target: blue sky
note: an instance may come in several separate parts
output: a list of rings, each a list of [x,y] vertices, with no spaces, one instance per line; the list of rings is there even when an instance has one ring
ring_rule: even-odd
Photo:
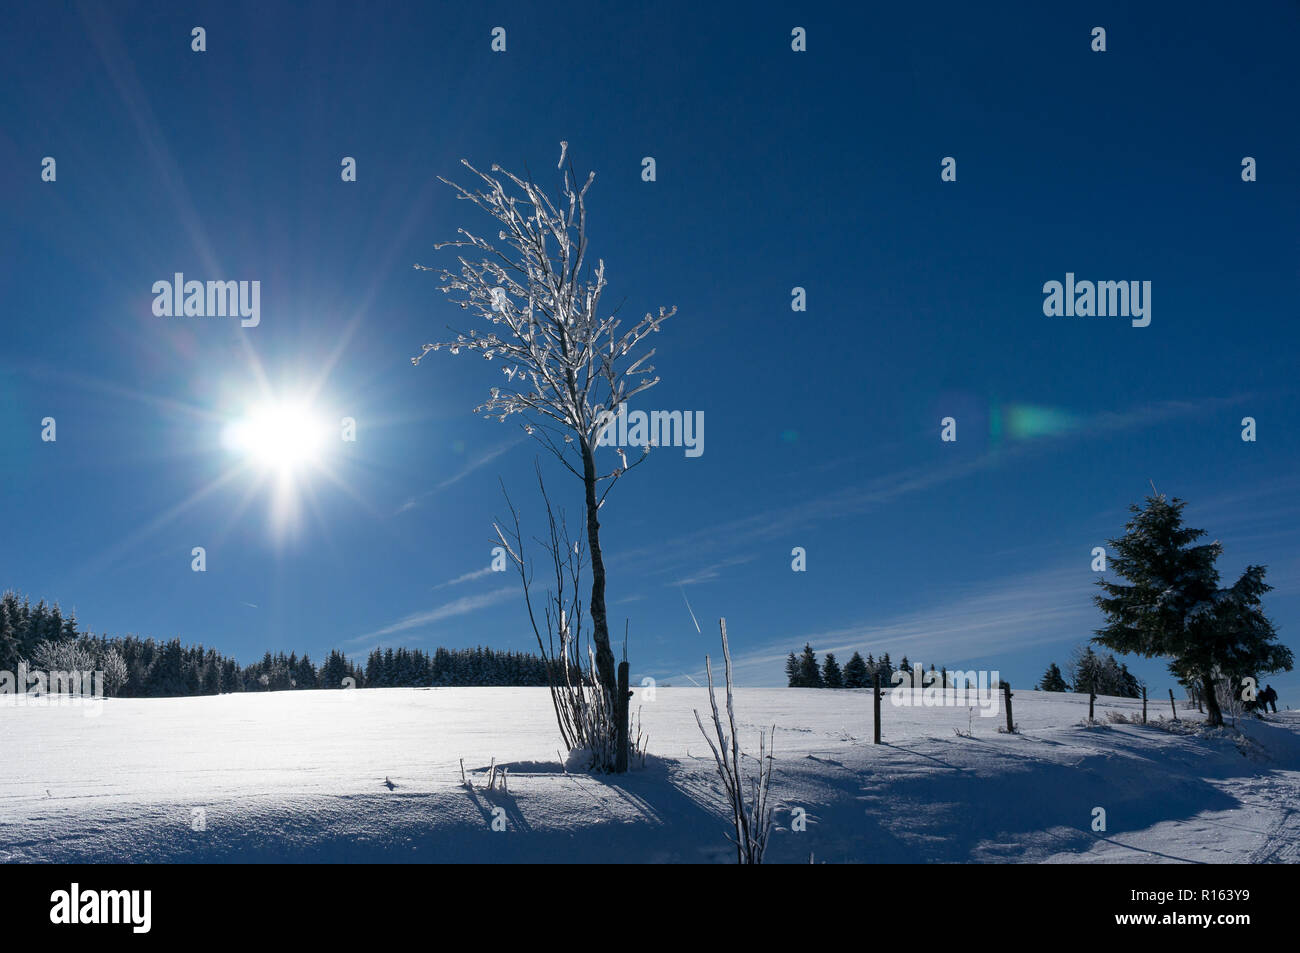
[[[1277,590],[1265,602],[1286,643],[1300,649],[1295,356],[1299,203],[1294,99],[1300,18],[1293,3],[1261,3],[1243,18],[1198,5],[1017,4],[886,9],[750,4],[730,10],[659,2],[574,8],[562,18],[546,5],[39,4],[16,12],[0,46],[0,164],[4,185],[0,431],[4,449],[0,584],[71,606],[93,631],[203,641],[248,662],[269,650],[364,653],[376,644],[532,646],[516,578],[487,573],[493,519],[506,515],[499,480],[535,518],[534,458],[576,514],[581,487],[517,429],[470,413],[497,377],[484,362],[437,353],[416,368],[408,360],[458,318],[422,265],[451,264],[432,244],[489,223],[436,179],[495,162],[550,183],[562,138],[579,169],[598,172],[590,197],[592,248],[608,265],[608,300],[633,315],[676,304],[679,313],[654,340],[661,383],[636,406],[704,412],[706,451],[696,459],[663,447],[617,487],[603,513],[612,628],[629,626],[632,672],[681,684],[716,647],[716,618],[725,615],[745,684],[779,684],[785,652],[803,646],[998,670],[1025,686],[1099,626],[1090,549],[1121,532],[1127,507],[1155,487],[1188,500],[1187,518],[1225,543],[1224,576],[1263,561]],[[289,533],[271,526],[272,495],[235,466],[220,434],[267,387],[280,396],[310,394],[314,414],[356,418],[359,437],[299,480],[301,517]],[[154,316],[152,285],[178,272],[190,278],[261,281],[261,322]],[[1070,272],[1082,279],[1152,281],[1152,320],[1043,316],[1043,284]],[[1162,662],[1129,662],[1160,693],[1170,682]],[[807,28],[808,52],[790,51],[792,27]],[[341,157],[357,158],[357,182],[340,181]],[[943,416],[957,418],[957,442],[939,441]],[[957,158],[957,182],[940,182],[942,157]],[[1258,182],[1241,181],[1242,156],[1257,158]],[[207,572],[191,572],[191,547],[206,547]],[[1107,52],[1090,51],[1092,27],[1107,28]],[[807,548],[807,572],[790,571],[792,547]],[[791,287],[807,288],[807,312],[791,311]],[[492,27],[507,28],[507,51],[490,51]],[[207,52],[190,51],[193,26],[206,27]],[[1240,440],[1242,417],[1257,418],[1258,440]],[[1300,678],[1270,679],[1293,703]],[[42,157],[56,157],[57,181],[41,182]],[[40,441],[43,417],[57,419],[57,442]],[[657,182],[641,181],[642,157],[656,158]]]

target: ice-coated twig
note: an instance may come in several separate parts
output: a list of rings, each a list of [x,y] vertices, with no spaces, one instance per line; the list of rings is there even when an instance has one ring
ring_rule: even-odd
[[[748,799],[745,790],[745,780],[734,713],[732,665],[725,620],[720,618],[720,629],[725,663],[726,705],[730,735],[723,727],[716,700],[710,660],[706,655],[706,671],[716,744],[704,726],[697,709],[695,713],[696,721],[713,754],[718,773],[729,799],[735,835],[732,839],[737,851],[737,862],[743,864],[762,864],[772,824],[772,810],[769,797],[773,758],[767,733],[760,730],[759,772],[757,778],[751,778]],[[774,742],[775,730],[774,724],[770,730]]]
[[[489,324],[488,329],[456,332],[455,338],[425,345],[412,362],[418,365],[428,353],[445,348],[453,354],[476,352],[488,360],[500,360],[504,385],[489,388],[489,398],[474,411],[500,420],[521,413],[529,423],[526,429],[580,477],[581,461],[567,458],[567,450],[582,450],[567,441],[558,444],[546,434],[547,427],[567,432],[589,447],[595,445],[603,412],[616,413],[622,404],[660,382],[649,362],[656,352],[639,348],[677,310],[660,307],[624,330],[616,309],[603,315],[599,303],[607,282],[603,260],[590,269],[587,259],[586,195],[596,175],[591,172],[580,187],[567,152],[567,142],[562,142],[559,168],[564,170],[558,203],[529,179],[523,179],[497,166],[484,173],[463,159],[462,164],[480,180],[473,190],[442,178],[460,197],[489,214],[498,226],[497,243],[460,228],[460,239],[436,244],[435,248],[469,249],[474,254],[457,256],[458,272],[416,264],[418,270],[440,272],[440,290],[467,312]],[[597,476],[600,481],[617,481],[634,463]]]

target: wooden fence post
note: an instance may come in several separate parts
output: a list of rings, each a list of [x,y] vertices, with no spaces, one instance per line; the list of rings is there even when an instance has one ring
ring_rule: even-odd
[[[1173,720],[1178,722],[1178,719],[1173,690],[1169,689],[1169,695],[1171,704],[1171,708],[1173,711]]]
[[[874,744],[881,744],[881,702],[880,679],[879,672],[874,672],[873,677],[874,721]]]
[[[1095,692],[1090,689],[1089,708],[1089,719],[1090,721],[1094,720],[1094,707],[1097,696]]]
[[[1147,724],[1147,690],[1146,686],[1142,686],[1143,712],[1143,724]]]
[[[1014,733],[1014,724],[1012,708],[1012,694],[1009,682],[1004,681],[1003,686],[1006,714],[1006,727],[1008,733]]]
[[[628,687],[629,679],[629,662],[623,661],[618,666],[618,691],[615,701],[616,733],[616,758],[615,769],[616,773],[625,773],[628,769],[628,759],[629,729],[628,720],[630,692]]]

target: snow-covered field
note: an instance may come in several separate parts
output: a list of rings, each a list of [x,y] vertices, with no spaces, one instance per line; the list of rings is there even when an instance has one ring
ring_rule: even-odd
[[[290,692],[176,699],[107,700],[97,718],[78,708],[0,704],[0,861],[515,861],[730,862],[735,857],[725,838],[729,822],[712,758],[691,711],[709,712],[704,689],[660,687],[653,701],[636,699],[652,755],[645,768],[615,779],[563,773],[548,693],[543,689],[457,688]],[[1243,734],[1199,730],[1182,709],[1182,732],[1125,724],[1086,727],[1087,697],[1016,691],[1013,707],[1020,734],[1000,734],[1003,716],[985,718],[965,707],[884,707],[884,745],[873,746],[870,692],[791,689],[737,689],[735,706],[744,747],[756,750],[759,726],[777,725],[773,795],[779,809],[768,861],[885,862],[1044,861],[1053,862],[1300,862],[1300,712],[1239,721]],[[508,792],[482,790],[491,759],[509,768]],[[1141,702],[1106,698],[1098,700],[1099,721],[1110,711],[1140,712]],[[807,812],[806,831],[791,830],[794,807]],[[1093,831],[1094,808],[1105,809],[1106,831]],[[1152,700],[1151,717],[1170,717],[1169,706]],[[476,790],[459,783],[462,757]],[[493,816],[504,818],[505,831],[492,830]]]

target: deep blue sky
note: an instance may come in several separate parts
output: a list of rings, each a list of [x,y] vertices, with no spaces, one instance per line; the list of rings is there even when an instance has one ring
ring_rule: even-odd
[[[1287,643],[1300,650],[1295,395],[1300,138],[1295,121],[1300,13],[1293,2],[1256,3],[1247,14],[1193,4],[802,5],[606,4],[310,4],[30,4],[10,12],[0,51],[0,176],[4,193],[0,431],[4,455],[0,584],[73,606],[92,630],[200,640],[248,662],[267,649],[363,654],[376,644],[532,646],[516,578],[485,574],[492,519],[505,514],[498,479],[534,517],[533,445],[515,427],[471,415],[498,368],[441,352],[414,369],[408,359],[460,316],[413,263],[450,264],[433,243],[491,223],[435,179],[496,162],[550,184],[561,138],[579,168],[598,171],[590,197],[592,249],[609,267],[608,301],[634,316],[666,304],[680,311],[655,340],[662,383],[636,406],[705,412],[704,456],[663,448],[617,487],[603,513],[613,628],[630,621],[632,672],[679,683],[716,649],[716,617],[726,615],[745,683],[779,683],[783,656],[806,641],[845,660],[854,648],[961,667],[991,667],[1024,686],[1098,626],[1089,551],[1122,530],[1128,504],[1157,489],[1189,500],[1188,519],[1225,542],[1224,575],[1263,561],[1277,590],[1265,603]],[[254,367],[282,394],[319,382],[319,412],[358,419],[359,441],[338,449],[295,533],[277,538],[268,525],[269,497],[243,476],[212,486],[232,465],[221,427],[256,390]],[[235,319],[155,318],[150,287],[178,270],[193,278],[261,280],[262,325],[244,330]],[[1080,278],[1152,281],[1152,325],[1138,330],[1122,318],[1045,318],[1041,285],[1070,271]],[[580,485],[543,457],[552,488],[577,512]],[[1160,662],[1134,664],[1159,693],[1171,682]],[[958,418],[958,442],[940,443],[939,418]],[[343,155],[357,157],[359,181],[339,181]],[[790,51],[791,27],[808,29],[808,53]],[[191,547],[207,547],[207,573],[190,572]],[[808,572],[791,572],[791,547],[807,547]],[[1108,52],[1090,51],[1091,27],[1108,29]],[[940,159],[957,158],[958,182],[940,182]],[[1258,182],[1240,181],[1242,156],[1258,159]],[[57,418],[57,443],[39,441],[42,417]],[[656,157],[659,181],[641,182],[641,157]],[[794,285],[808,288],[808,312],[790,311]],[[507,53],[490,52],[490,30],[507,28]],[[1258,442],[1239,439],[1244,415],[1258,419]],[[189,50],[194,25],[207,28],[207,53]],[[57,183],[39,180],[45,155],[57,158]],[[1300,678],[1273,678],[1294,705]]]

